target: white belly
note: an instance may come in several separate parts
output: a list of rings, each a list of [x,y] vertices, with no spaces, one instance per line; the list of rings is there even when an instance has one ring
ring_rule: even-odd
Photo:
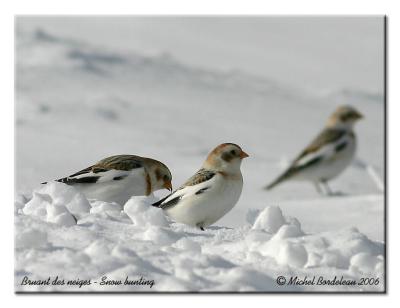
[[[333,155],[328,156],[320,162],[315,165],[303,170],[293,177],[293,180],[305,180],[319,182],[317,181],[325,180],[327,181],[337,176],[345,170],[349,165],[353,159],[355,154],[356,148],[356,143],[354,139],[349,139],[347,147],[343,150]]]
[[[106,182],[102,182],[90,184],[78,184],[73,186],[81,191],[88,199],[94,199],[109,202],[116,202],[123,205],[129,200],[131,196],[137,196],[146,195],[147,187],[146,178],[144,169],[140,169],[125,178],[116,181],[112,180]]]
[[[166,209],[166,213],[175,221],[198,227],[206,227],[216,222],[230,211],[236,204],[240,197],[243,185],[243,181],[242,178],[234,180],[226,180],[220,175],[215,175],[216,179],[212,184],[212,188],[201,194],[197,195],[192,195],[186,199],[182,199],[178,204],[170,208]]]

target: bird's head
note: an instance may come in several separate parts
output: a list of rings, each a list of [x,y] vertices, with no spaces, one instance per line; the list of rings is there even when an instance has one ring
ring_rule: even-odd
[[[339,106],[335,111],[329,118],[327,124],[328,127],[333,128],[352,128],[355,123],[359,120],[363,118],[363,115],[353,107],[348,105],[344,105],[346,106]]]
[[[250,156],[242,150],[238,145],[231,143],[225,143],[218,146],[212,151],[211,151],[203,165],[204,168],[213,170],[220,171],[232,174],[239,172],[242,159]]]
[[[149,167],[148,170],[150,177],[153,192],[154,191],[161,189],[167,189],[172,192],[172,176],[170,171],[167,166],[160,162],[155,160],[152,160],[152,162]]]

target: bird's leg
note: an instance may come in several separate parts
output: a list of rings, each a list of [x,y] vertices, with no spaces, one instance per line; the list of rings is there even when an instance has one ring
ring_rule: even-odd
[[[203,228],[203,223],[198,223],[195,225],[199,228],[201,229],[199,230],[205,231],[204,226]]]
[[[318,193],[322,195],[323,193],[324,195],[324,193],[321,188],[319,184],[319,182],[315,181],[317,182],[314,182],[315,187]]]
[[[333,194],[333,193],[328,184],[326,180],[324,180],[320,182],[323,184],[323,185],[326,191],[326,193],[328,196],[332,196]]]

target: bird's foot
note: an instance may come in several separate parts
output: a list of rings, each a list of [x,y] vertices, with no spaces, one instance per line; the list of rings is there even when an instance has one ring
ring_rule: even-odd
[[[203,228],[203,223],[197,223],[196,225],[200,230],[205,231],[204,226]]]
[[[334,191],[329,194],[327,195],[329,196],[333,196],[331,197],[336,196],[347,196],[348,194],[341,191]]]
[[[330,197],[337,196],[343,196],[347,195],[347,194],[340,191],[335,191],[331,190],[331,189],[326,181],[322,181],[320,182],[316,182],[314,183],[317,190],[319,194]]]

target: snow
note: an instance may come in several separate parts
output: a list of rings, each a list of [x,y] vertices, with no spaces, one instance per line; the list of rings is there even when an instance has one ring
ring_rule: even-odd
[[[317,38],[326,35],[327,28],[337,37],[341,37],[342,26],[335,28],[333,19],[319,27],[313,27],[306,39],[304,32],[284,30],[285,22],[261,22],[253,33],[241,56],[202,52],[208,43],[215,52],[215,36],[229,25],[235,28],[243,41],[243,30],[253,25],[229,22],[214,33],[212,23],[205,27],[197,49],[181,42],[199,37],[191,27],[180,27],[183,21],[170,23],[165,29],[178,29],[167,43],[158,40],[152,53],[147,49],[163,22],[159,20],[143,35],[136,19],[128,28],[126,18],[121,21],[138,39],[114,38],[109,29],[94,35],[92,22],[75,20],[82,31],[71,31],[69,22],[52,22],[46,18],[18,17],[16,25],[16,192],[14,208],[15,218],[15,290],[20,291],[50,290],[75,291],[344,291],[384,290],[384,128],[383,89],[375,72],[382,60],[377,30],[380,34],[380,22],[374,17],[367,22],[352,21],[368,57],[359,56],[354,42],[349,43],[346,26],[345,44],[334,43],[335,49],[322,55]],[[164,162],[172,171],[174,188],[178,186],[196,171],[210,150],[221,142],[236,142],[251,156],[242,164],[244,186],[241,198],[233,210],[204,232],[172,221],[150,204],[166,193],[159,191],[153,196],[132,198],[124,205],[88,199],[73,188],[50,180],[73,173],[106,156],[127,153],[152,157]],[[271,181],[317,132],[337,104],[353,104],[366,118],[355,127],[358,140],[357,161],[331,184],[335,196],[320,196],[309,183],[286,183],[269,192],[261,188]],[[277,285],[277,276],[334,279],[360,279],[364,277],[379,279],[379,284],[350,286],[342,285]],[[293,38],[299,53],[288,54],[288,44],[279,39],[272,49],[259,36],[275,32],[274,37]],[[26,275],[32,280],[53,278],[65,279],[65,285],[20,285]],[[308,47],[313,51],[310,56],[319,54],[315,71],[310,69],[310,59],[303,62]],[[237,43],[237,37],[218,37],[230,51]],[[122,281],[122,285],[100,285],[104,276]],[[137,285],[123,285],[127,275]],[[175,53],[171,51],[171,46],[186,46]],[[328,76],[317,81],[313,78],[320,74]],[[243,54],[252,61],[244,65]],[[74,280],[75,286],[67,285],[67,279]],[[288,74],[291,64],[296,73]]]
[[[22,211],[24,215],[30,215],[38,217],[45,221],[65,226],[76,225],[76,219],[81,217],[91,209],[88,201],[82,193],[76,192],[74,188],[55,182],[45,186],[42,188],[34,191],[32,199],[25,205]]]
[[[284,219],[281,211],[279,207],[270,206],[260,213],[257,217],[254,223],[253,228],[256,229],[263,229],[267,231],[267,232],[274,233],[284,224]]]
[[[168,225],[166,218],[163,213],[156,208],[150,205],[158,200],[153,198],[140,197],[136,197],[130,200],[125,204],[124,209],[125,213],[129,216],[135,226],[145,227],[153,225],[163,227]]]
[[[278,276],[292,277],[296,275],[301,277],[317,275],[329,280],[339,275],[358,282],[363,276],[383,280],[384,244],[371,240],[354,228],[315,234],[304,233],[298,220],[284,215],[279,207],[268,206],[256,216],[253,224],[249,223],[237,228],[213,227],[203,231],[167,220],[161,210],[149,206],[154,198],[132,197],[121,211],[117,204],[99,205],[99,201],[91,201],[92,210],[82,213],[76,223],[65,223],[59,220],[45,220],[34,211],[26,211],[33,207],[30,200],[16,216],[16,268],[15,287],[17,291],[53,290],[72,291],[261,291],[278,291],[323,290],[382,291],[383,284],[351,287],[347,286],[307,286],[291,285],[279,286],[275,281]],[[49,194],[44,202],[48,207],[49,200],[71,199],[71,192],[58,185],[48,184],[53,188],[47,190]],[[54,280],[56,276],[65,282],[74,280],[78,285],[48,285],[42,286],[20,285],[26,275],[32,281]],[[88,202],[77,190],[73,199],[79,199],[83,209]],[[146,282],[142,285],[125,284],[125,279]],[[77,280],[91,282],[80,286]],[[72,216],[71,212],[65,207],[65,212]]]

